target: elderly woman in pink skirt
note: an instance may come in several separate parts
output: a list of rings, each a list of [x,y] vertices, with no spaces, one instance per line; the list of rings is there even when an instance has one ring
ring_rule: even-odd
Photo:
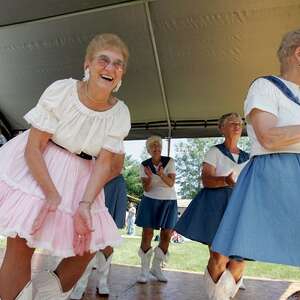
[[[62,300],[68,298],[75,284],[96,252],[108,246],[114,246],[121,241],[116,226],[105,205],[103,187],[111,178],[113,156],[123,152],[123,140],[130,130],[130,115],[126,105],[111,94],[119,88],[126,69],[128,57],[128,49],[120,38],[112,34],[96,35],[88,46],[84,63],[85,75],[83,80],[68,79],[56,81],[45,90],[36,106],[24,116],[32,128],[2,146],[0,156],[0,234],[7,236],[7,246],[5,256],[0,271],[0,300],[7,300],[47,300]],[[45,272],[38,274],[31,282],[31,259],[36,247],[49,251],[52,255],[65,257],[54,272]]]

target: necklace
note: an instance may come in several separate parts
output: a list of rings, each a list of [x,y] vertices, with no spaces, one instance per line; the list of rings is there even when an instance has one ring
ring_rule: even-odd
[[[85,86],[85,94],[88,99],[93,102],[98,104],[102,102],[95,100],[89,96],[88,91],[88,83],[86,83]],[[109,98],[107,102],[108,105],[112,105],[112,98],[110,95]]]

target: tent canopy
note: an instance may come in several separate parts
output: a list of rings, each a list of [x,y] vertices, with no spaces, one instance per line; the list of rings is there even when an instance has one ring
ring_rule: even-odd
[[[224,113],[232,111],[243,112],[243,101],[249,85],[254,78],[267,74],[277,74],[279,68],[276,57],[276,51],[283,33],[299,27],[300,7],[300,0],[254,0],[250,1],[216,0],[205,1],[195,0],[152,0],[147,1],[93,0],[45,0],[41,1],[29,0],[0,0],[0,110],[14,130],[28,127],[22,117],[36,103],[44,89],[54,80],[71,77],[81,79],[83,72],[83,58],[88,41],[97,33],[112,32],[122,37],[130,48],[130,58],[128,70],[118,97],[125,100],[131,112],[132,128],[129,138],[134,139],[144,138],[152,134],[159,134],[164,137],[200,137],[217,135],[216,120]]]

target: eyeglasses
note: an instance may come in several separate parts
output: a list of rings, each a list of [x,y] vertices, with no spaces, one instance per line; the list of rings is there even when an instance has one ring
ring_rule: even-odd
[[[108,56],[104,55],[100,55],[96,57],[95,58],[96,62],[103,68],[105,68],[109,65],[112,64],[113,67],[118,71],[123,71],[125,68],[125,63],[121,60],[118,59],[114,61],[111,60]]]
[[[229,124],[231,126],[237,126],[242,127],[243,126],[243,122],[237,121],[228,121],[227,124]]]

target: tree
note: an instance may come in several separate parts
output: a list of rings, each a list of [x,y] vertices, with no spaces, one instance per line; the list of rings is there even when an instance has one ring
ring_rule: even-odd
[[[140,166],[139,162],[132,158],[131,155],[126,155],[125,158],[124,168],[123,175],[125,179],[126,183],[127,189],[128,194],[137,198],[141,198],[143,194],[143,189],[140,178],[139,172]]]
[[[200,179],[201,177],[201,168],[204,158],[205,154],[211,147],[224,141],[224,138],[200,138],[196,139],[187,139],[175,146],[176,171],[177,170],[176,182],[179,186],[179,194],[182,198],[187,199],[193,199],[201,187]],[[242,137],[239,142],[239,146],[242,150],[249,151],[250,147],[249,137]]]
[[[200,189],[200,185],[201,167],[205,154],[209,148],[216,144],[220,143],[224,139],[218,138],[201,138],[197,139],[188,139],[183,142],[179,143],[175,148],[176,170],[177,171],[176,182],[179,186],[179,195],[183,198],[188,199],[192,199]]]

